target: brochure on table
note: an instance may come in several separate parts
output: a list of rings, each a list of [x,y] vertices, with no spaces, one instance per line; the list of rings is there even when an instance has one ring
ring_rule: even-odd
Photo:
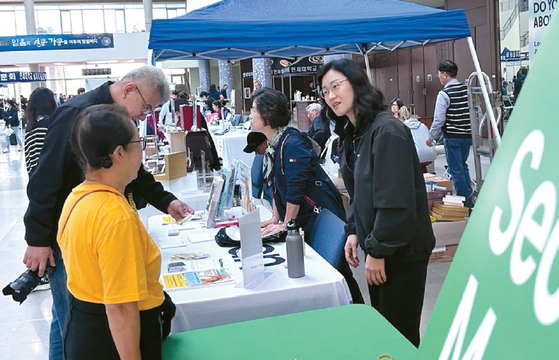
[[[243,279],[242,285],[246,288],[255,288],[264,281],[266,277],[263,256],[259,209],[257,209],[239,218],[239,225],[241,248],[241,256]]]

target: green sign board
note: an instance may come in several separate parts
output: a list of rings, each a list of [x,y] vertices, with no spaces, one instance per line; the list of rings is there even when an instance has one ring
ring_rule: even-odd
[[[556,105],[559,85],[559,21],[553,20],[547,29],[504,134],[503,138],[462,238],[418,352],[418,359],[544,359],[559,358],[559,218],[558,203],[559,181],[559,118]]]

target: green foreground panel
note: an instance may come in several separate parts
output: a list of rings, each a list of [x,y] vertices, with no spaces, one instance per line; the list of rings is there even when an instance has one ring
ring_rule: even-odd
[[[390,354],[395,360],[414,359],[417,349],[410,343],[372,307],[364,305],[348,305],[255,320],[184,332],[170,336],[163,344],[163,360],[198,360],[215,359],[219,360],[250,359],[282,360],[329,359],[376,359],[383,354]]]
[[[546,31],[503,135],[503,140],[498,149],[439,296],[418,353],[418,359],[559,359],[559,261],[557,254],[559,247],[559,227],[557,205],[559,185],[559,118],[557,105],[559,97],[559,19],[554,17]]]

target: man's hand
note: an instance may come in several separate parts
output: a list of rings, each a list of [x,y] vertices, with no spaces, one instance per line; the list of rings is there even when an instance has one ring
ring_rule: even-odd
[[[271,216],[273,217],[269,219],[261,222],[261,228],[265,228],[270,225],[274,225],[279,223],[279,217]]]
[[[426,141],[427,146],[432,147],[433,145],[433,139],[427,138]]]
[[[377,259],[367,254],[365,267],[366,273],[366,278],[369,285],[375,284],[376,285],[384,284],[387,280],[385,270],[385,259]]]
[[[357,247],[358,243],[357,236],[354,234],[348,236],[346,243],[344,247],[345,257],[347,261],[352,267],[356,268],[359,264],[359,260],[357,252]]]
[[[27,248],[24,255],[23,262],[27,267],[33,271],[38,270],[38,276],[41,277],[43,276],[48,262],[51,267],[55,267],[54,253],[51,247],[45,247],[27,246]]]
[[[170,215],[177,220],[183,218],[188,214],[186,213],[194,214],[194,210],[189,206],[185,203],[177,199],[172,201],[169,205],[167,209],[168,214]]]

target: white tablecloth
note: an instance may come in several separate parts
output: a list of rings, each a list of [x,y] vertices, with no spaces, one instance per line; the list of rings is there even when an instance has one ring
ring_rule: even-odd
[[[231,165],[234,158],[242,161],[251,167],[254,159],[254,153],[246,154],[243,150],[247,144],[246,138],[250,131],[244,130],[239,130],[235,131],[230,131],[223,135],[217,135],[212,132],[212,136],[217,149],[218,155],[222,157],[223,161],[223,166],[226,167]]]
[[[172,254],[188,252],[204,252],[210,254],[212,258],[223,259],[224,267],[229,269],[237,282],[204,286],[197,288],[168,290],[169,294],[177,306],[177,311],[172,326],[172,333],[266,317],[349,304],[352,300],[345,278],[309,246],[306,247],[305,266],[306,276],[295,279],[287,277],[285,243],[265,245],[264,256],[268,277],[256,289],[246,289],[240,284],[242,277],[241,264],[236,252],[236,248],[221,248],[213,240],[175,248],[162,249],[162,274],[167,273],[167,263]],[[167,236],[167,225],[162,224],[161,215],[149,217],[149,231],[155,240],[162,236]],[[206,232],[217,233],[217,229],[201,229],[198,224],[196,229],[179,231],[194,239],[196,232]]]

